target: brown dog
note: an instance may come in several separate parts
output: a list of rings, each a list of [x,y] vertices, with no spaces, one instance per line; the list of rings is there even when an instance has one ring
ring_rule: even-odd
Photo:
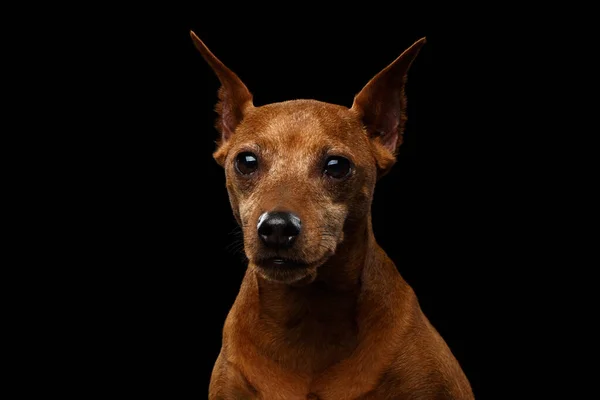
[[[254,107],[250,92],[237,76],[219,61],[192,31],[193,42],[220,79],[217,128],[221,135],[214,158],[226,171],[226,184],[234,215],[243,230],[244,250],[250,262],[239,293],[225,323],[222,348],[213,370],[209,391],[209,399],[320,400],[391,399],[474,399],[467,379],[448,347],[423,314],[413,291],[400,275],[394,264],[376,242],[372,230],[370,209],[376,180],[388,172],[394,163],[406,119],[404,89],[407,71],[426,39],[419,40],[369,82],[355,98],[351,108],[310,100],[297,100]]]

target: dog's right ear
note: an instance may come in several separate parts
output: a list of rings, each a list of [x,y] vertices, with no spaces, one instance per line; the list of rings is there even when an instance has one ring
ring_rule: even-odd
[[[379,177],[385,175],[396,161],[395,156],[403,140],[403,132],[406,119],[406,106],[405,87],[408,70],[422,47],[426,43],[426,38],[421,38],[405,51],[394,61],[370,80],[360,93],[355,96],[352,108],[360,117],[370,138],[376,155]]]
[[[221,136],[217,143],[220,149],[230,139],[239,123],[242,121],[246,112],[253,107],[252,96],[240,78],[222,63],[191,30],[190,34],[195,46],[216,74],[221,83],[221,86],[218,92],[219,101],[216,106],[218,117],[216,124],[216,128],[220,132]],[[215,158],[221,165],[223,162],[224,154],[220,154],[218,150],[215,154]]]

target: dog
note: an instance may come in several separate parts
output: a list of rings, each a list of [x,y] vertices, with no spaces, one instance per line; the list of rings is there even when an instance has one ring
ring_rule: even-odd
[[[406,116],[405,84],[408,70],[427,39],[421,38],[368,82],[355,97],[351,108],[312,100],[294,100],[255,107],[251,93],[237,75],[224,65],[194,33],[190,32],[195,47],[214,71],[221,83],[218,93],[216,128],[220,134],[213,157],[225,169],[226,185],[233,214],[242,231],[248,266],[237,297],[225,321],[221,350],[213,369],[209,386],[209,400],[250,399],[276,400],[475,399],[470,384],[448,346],[423,313],[413,290],[402,278],[393,262],[375,240],[371,222],[371,205],[376,182],[390,171],[402,142]]]

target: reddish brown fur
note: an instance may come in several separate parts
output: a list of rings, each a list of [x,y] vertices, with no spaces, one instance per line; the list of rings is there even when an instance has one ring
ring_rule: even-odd
[[[394,264],[376,242],[371,225],[370,209],[375,183],[395,163],[395,154],[401,143],[405,116],[404,85],[407,71],[425,40],[420,40],[368,83],[357,96],[352,109],[311,100],[299,100],[254,107],[252,97],[242,82],[210,53],[204,44],[192,33],[197,48],[213,68],[221,81],[218,128],[222,136],[214,158],[225,168],[227,187],[233,212],[243,229],[245,250],[249,265],[237,298],[225,322],[222,348],[214,368],[209,391],[209,399],[321,400],[390,399],[473,399],[471,388],[458,363],[445,343],[423,314],[413,291],[399,274]],[[309,269],[290,272],[266,272],[257,265],[258,258],[273,256],[272,251],[262,246],[256,232],[257,220],[264,211],[282,210],[296,213],[302,221],[302,233],[292,248],[284,251],[286,257],[309,263]],[[321,173],[326,155],[343,156],[353,161],[355,171],[344,181],[332,181]],[[242,151],[251,151],[259,157],[259,169],[249,177],[235,172],[234,159]]]

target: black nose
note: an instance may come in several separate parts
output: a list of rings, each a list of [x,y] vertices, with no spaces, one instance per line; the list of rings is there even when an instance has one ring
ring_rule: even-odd
[[[288,248],[292,245],[296,238],[300,234],[301,226],[301,220],[295,214],[288,212],[266,212],[260,216],[257,227],[259,236],[268,247],[277,248]]]

